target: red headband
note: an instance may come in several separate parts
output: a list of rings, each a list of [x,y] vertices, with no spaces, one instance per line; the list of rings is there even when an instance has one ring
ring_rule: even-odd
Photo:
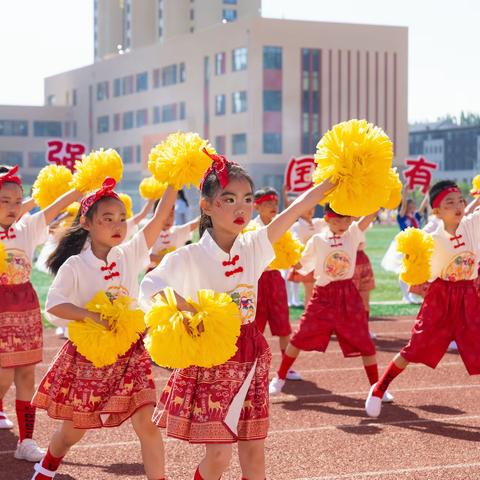
[[[102,198],[107,197],[115,198],[120,200],[119,196],[113,191],[116,185],[115,179],[107,177],[103,183],[102,188],[84,198],[81,202],[80,207],[81,216],[85,216],[93,205]]]
[[[214,172],[219,182],[222,189],[224,189],[229,182],[229,178],[228,174],[227,165],[235,163],[229,161],[223,156],[209,153],[205,146],[202,150],[202,152],[209,156],[212,160],[212,164],[206,171],[202,180],[200,184],[200,190],[202,190],[204,182],[209,175]]]
[[[257,198],[254,203],[257,205],[259,205],[265,202],[270,201],[278,201],[278,195],[274,193],[269,193],[271,194],[265,194]]]
[[[17,185],[21,186],[21,180],[18,176],[14,175],[17,173],[18,169],[18,165],[14,165],[8,172],[2,173],[0,175],[0,189],[2,188],[4,183],[8,183],[8,182],[17,184]]]
[[[332,211],[329,211],[325,213],[324,217],[325,219],[332,218],[339,218],[339,215]]]
[[[440,204],[443,199],[450,193],[461,193],[461,192],[458,187],[454,186],[452,186],[445,189],[439,193],[432,203],[432,208],[437,208]]]

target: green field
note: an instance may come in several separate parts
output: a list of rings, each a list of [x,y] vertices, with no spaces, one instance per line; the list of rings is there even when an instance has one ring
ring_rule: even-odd
[[[415,315],[420,307],[413,305],[401,304],[401,294],[398,285],[398,279],[394,274],[388,273],[383,270],[380,265],[381,260],[392,239],[398,232],[398,227],[390,227],[376,226],[367,232],[367,251],[372,263],[375,275],[376,289],[372,292],[371,299],[371,316],[378,316],[407,315]],[[42,307],[43,308],[46,296],[51,280],[48,275],[41,273],[34,269],[32,276],[32,281],[35,288],[39,295]],[[291,308],[291,318],[295,319],[299,317],[303,310],[299,308]],[[381,302],[398,302],[398,304],[386,304]]]

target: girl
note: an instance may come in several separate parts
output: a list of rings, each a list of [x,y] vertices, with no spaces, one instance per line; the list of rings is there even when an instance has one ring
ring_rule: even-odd
[[[243,478],[250,480],[265,480],[264,442],[268,428],[268,376],[270,353],[266,342],[254,323],[258,280],[274,257],[272,245],[291,225],[300,214],[320,201],[332,184],[325,182],[302,195],[267,226],[252,232],[240,234],[251,218],[253,210],[253,182],[242,168],[220,156],[212,155],[214,161],[204,178],[201,188],[201,213],[200,228],[201,238],[198,243],[185,246],[166,256],[158,267],[146,276],[141,285],[141,300],[147,309],[153,297],[169,285],[176,291],[179,309],[192,310],[183,297],[194,296],[201,289],[211,289],[218,292],[227,292],[238,304],[243,319],[237,352],[227,363],[211,368],[191,367],[174,371],[162,395],[153,418],[156,424],[167,429],[167,435],[194,443],[206,443],[206,453],[195,474],[195,479],[216,480],[228,469],[232,453],[232,443],[237,442]]]
[[[432,368],[437,366],[452,340],[456,341],[459,353],[470,375],[480,374],[480,357],[478,353],[478,339],[480,335],[480,325],[478,321],[478,313],[480,309],[480,300],[475,287],[475,280],[478,276],[478,265],[480,257],[480,212],[476,211],[465,217],[465,201],[457,185],[451,181],[440,181],[430,188],[430,202],[433,212],[440,221],[437,227],[431,234],[434,241],[434,250],[431,260],[431,278],[409,342],[394,358],[379,381],[371,387],[365,406],[367,415],[377,418],[381,411],[381,397],[395,377],[402,373],[409,363],[422,363]]]
[[[145,471],[149,479],[156,480],[164,478],[163,446],[160,432],[150,423],[156,398],[149,357],[140,339],[113,364],[102,368],[97,368],[79,353],[72,342],[67,341],[57,355],[38,388],[32,403],[46,410],[50,417],[63,421],[52,438],[46,456],[35,467],[34,479],[43,480],[53,478],[63,458],[72,446],[81,440],[88,429],[117,426],[131,417],[133,426],[140,440]],[[51,271],[56,275],[47,297],[46,310],[56,324],[82,320],[87,316],[102,324],[100,315],[88,311],[83,307],[101,289],[112,299],[126,295],[135,299],[138,292],[138,278],[149,249],[160,232],[162,225],[174,203],[176,192],[169,187],[149,223],[128,242],[122,243],[127,231],[125,206],[114,191],[115,181],[108,178],[101,189],[82,200],[79,213],[74,223],[61,240],[48,262]]]
[[[43,345],[41,312],[37,295],[30,282],[33,255],[36,246],[44,242],[48,232],[47,225],[67,206],[82,195],[75,190],[68,192],[47,208],[33,215],[26,215],[19,221],[22,211],[23,190],[20,178],[16,175],[18,167],[0,166],[0,242],[5,250],[7,266],[6,271],[0,275],[0,428],[12,428],[13,424],[3,412],[3,399],[12,383],[16,385],[16,409],[19,431],[19,440],[14,456],[18,459],[38,461],[44,454],[32,438],[35,421],[35,408],[29,405],[34,392],[35,376],[35,364],[41,362]]]

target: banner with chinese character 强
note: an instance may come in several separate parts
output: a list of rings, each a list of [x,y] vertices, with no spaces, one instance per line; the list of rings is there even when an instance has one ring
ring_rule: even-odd
[[[81,160],[82,156],[86,153],[86,146],[80,143],[74,143],[58,139],[54,139],[47,141],[47,147],[48,145],[46,156],[47,163],[53,163],[57,165],[62,165],[68,168],[73,172],[76,159],[77,160]]]
[[[309,189],[313,185],[312,176],[316,166],[315,162],[313,157],[302,157],[296,158],[292,157],[287,166],[285,173],[285,184],[289,193],[299,194]]]
[[[426,157],[420,156],[416,159],[406,159],[405,163],[408,168],[402,173],[407,183],[408,189],[412,191],[418,186],[424,195],[429,191],[432,178],[432,171],[438,169],[438,163],[426,161]]]

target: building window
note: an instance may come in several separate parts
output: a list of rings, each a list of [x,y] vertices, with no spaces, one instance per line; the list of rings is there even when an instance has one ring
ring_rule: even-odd
[[[222,20],[228,22],[232,22],[236,20],[237,18],[237,10],[233,9],[223,9]]]
[[[217,76],[222,75],[226,73],[226,53],[224,52],[220,52],[215,55],[215,73]]]
[[[128,95],[133,93],[133,89],[134,81],[133,75],[131,75],[122,78],[122,91],[123,95]]]
[[[71,123],[67,121],[68,122],[64,122],[64,135],[66,138],[70,137],[71,133]]]
[[[19,167],[23,167],[23,152],[17,151],[0,151],[0,164],[3,164],[11,166],[18,165]]]
[[[226,111],[226,95],[216,95],[215,98],[215,114],[218,116],[225,115]]]
[[[232,154],[235,155],[243,155],[247,153],[247,137],[245,133],[241,133],[243,134],[233,134],[232,137]]]
[[[62,122],[56,121],[34,121],[33,123],[34,137],[62,137]]]
[[[134,126],[134,114],[133,110],[128,112],[124,112],[123,115],[123,119],[122,126],[124,130],[127,129],[132,129]]]
[[[179,105],[179,119],[181,120],[185,120],[186,118],[186,103],[184,102],[180,102]]]
[[[136,145],[136,162],[140,164],[142,161],[141,145]]]
[[[28,121],[20,120],[0,120],[0,136],[28,136]]]
[[[245,91],[239,91],[241,92],[236,92],[232,93],[232,113],[242,113],[247,111],[247,92]]]
[[[271,112],[282,112],[282,92],[275,90],[265,90],[263,93],[263,110]]]
[[[78,90],[74,89],[72,91],[72,105],[75,106],[77,105],[77,91]]]
[[[263,69],[269,69],[282,70],[282,47],[277,47],[267,46],[263,48]]]
[[[195,12],[193,8],[191,8],[190,11],[190,20],[193,21],[195,17]]]
[[[226,139],[225,135],[220,135],[222,136],[216,136],[215,139],[215,150],[219,153],[223,155],[225,155],[226,151]]]
[[[159,88],[161,85],[161,69],[159,68],[157,68],[153,70],[153,88]]]
[[[232,51],[232,71],[241,71],[247,69],[248,59],[248,52],[247,48],[243,47],[244,48],[237,48]]]
[[[123,147],[123,152],[122,159],[124,164],[129,164],[133,163],[133,147],[131,146],[125,146],[127,147]]]
[[[281,133],[263,133],[263,153],[268,154],[282,154],[282,137]]]
[[[237,5],[237,0],[223,0],[223,4],[230,5]]]
[[[109,131],[109,117],[110,116],[106,115],[105,116],[101,116],[97,118],[97,133],[99,134],[104,133],[108,133]]]
[[[142,127],[148,124],[148,110],[146,109],[136,110],[136,127]]]
[[[97,92],[96,90],[97,96],[97,101],[100,101],[105,100],[109,98],[109,83],[108,81],[104,81],[102,82],[98,82],[97,85]]]
[[[153,109],[153,123],[156,124],[161,123],[161,108],[158,106],[154,106]]]
[[[114,131],[119,131],[121,128],[121,117],[120,113],[115,113],[114,116]]]
[[[167,122],[176,121],[177,119],[177,104],[171,104],[167,105],[162,106],[162,122]]]
[[[148,72],[143,72],[136,75],[136,91],[138,92],[147,91],[148,89]]]
[[[163,86],[167,86],[172,85],[177,83],[177,65],[175,64],[163,68],[162,71],[162,84]]]
[[[43,167],[46,165],[46,153],[44,152],[40,152],[36,151],[38,152],[28,152],[28,167],[34,167],[38,168]]]
[[[184,62],[181,62],[179,65],[179,81],[180,83],[184,83],[186,80],[186,66]]]

